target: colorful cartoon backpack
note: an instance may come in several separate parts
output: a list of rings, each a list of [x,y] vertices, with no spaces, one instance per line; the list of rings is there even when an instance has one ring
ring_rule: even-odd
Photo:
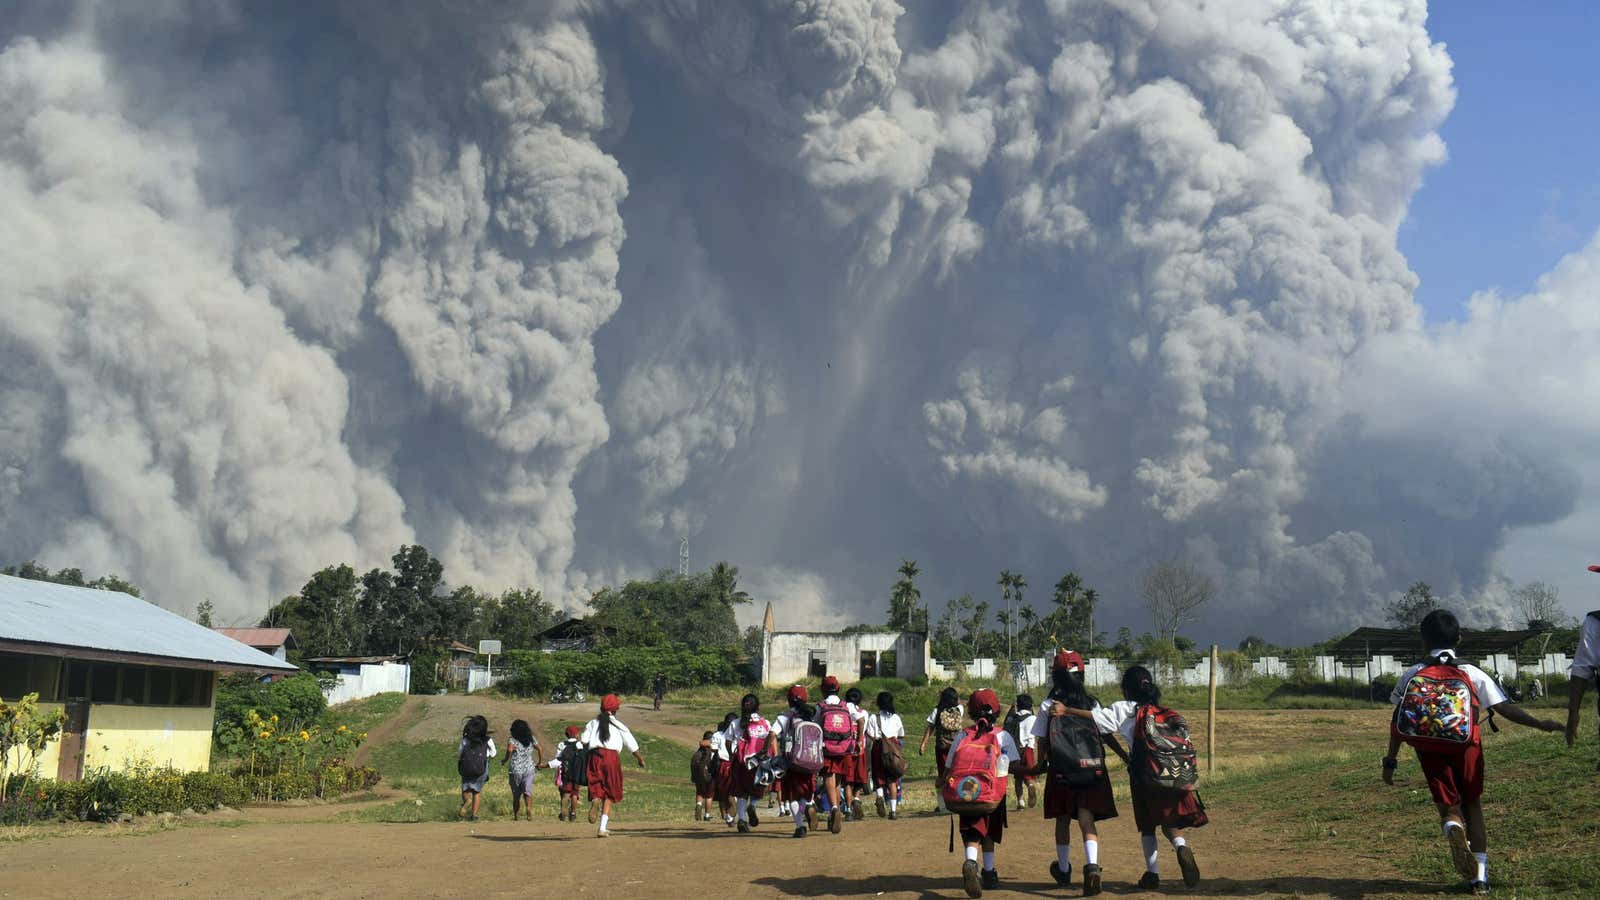
[[[1001,730],[992,729],[981,734],[974,727],[966,730],[965,736],[957,746],[941,787],[942,796],[946,807],[955,814],[974,816],[987,815],[995,811],[1007,798],[1008,777],[1000,772],[1003,755],[1000,740]]]
[[[1392,733],[1421,752],[1459,754],[1480,742],[1478,715],[1479,700],[1469,676],[1453,662],[1453,654],[1442,654],[1421,667],[1402,687],[1402,694],[1392,721]]]

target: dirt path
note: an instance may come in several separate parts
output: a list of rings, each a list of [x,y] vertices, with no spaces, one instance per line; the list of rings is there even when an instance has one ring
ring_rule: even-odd
[[[106,833],[0,845],[1,897],[61,897],[66,883],[75,896],[246,897],[345,897],[546,896],[689,897],[711,892],[749,897],[815,896],[940,898],[965,896],[958,885],[960,854],[946,854],[948,819],[928,815],[848,824],[843,835],[814,834],[798,844],[785,823],[771,820],[746,837],[715,825],[628,822],[625,802],[610,841],[595,839],[591,826],[553,821],[462,824],[263,824],[242,828],[189,827],[129,837]],[[1206,879],[1194,894],[1362,897],[1434,892],[1443,887],[1396,880],[1386,862],[1315,852],[1225,818],[1197,834],[1194,841]],[[1078,896],[1080,887],[1062,889],[1050,881],[1046,868],[1054,856],[1049,826],[1036,810],[1014,814],[998,859],[1004,886],[988,895]],[[1138,892],[1131,886],[1143,868],[1130,816],[1102,824],[1108,896],[1139,897],[1187,893],[1175,876],[1159,894]],[[1168,849],[1163,847],[1163,870],[1177,875]]]

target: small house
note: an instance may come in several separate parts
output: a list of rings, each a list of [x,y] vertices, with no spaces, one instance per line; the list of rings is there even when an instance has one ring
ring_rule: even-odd
[[[244,628],[222,627],[213,630],[282,661],[288,662],[288,652],[292,650],[298,651],[298,646],[289,628]]]

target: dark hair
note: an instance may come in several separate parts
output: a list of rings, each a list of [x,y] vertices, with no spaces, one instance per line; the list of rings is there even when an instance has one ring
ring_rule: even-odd
[[[1035,705],[1031,694],[1023,693],[1018,695],[1015,706],[1017,710],[1033,711]]]
[[[846,692],[845,701],[859,705],[863,702],[864,697],[862,691],[857,687],[853,687]]]
[[[1155,685],[1150,671],[1144,667],[1135,665],[1130,667],[1124,671],[1121,683],[1122,692],[1125,698],[1140,704],[1154,705],[1159,704],[1161,695],[1159,687]]]
[[[729,725],[738,720],[739,716],[738,712],[729,712],[724,716],[718,729],[720,731],[726,730]]]
[[[1421,621],[1419,630],[1424,644],[1424,650],[1445,649],[1454,650],[1459,642],[1460,634],[1459,622],[1454,614],[1444,609],[1436,609],[1429,612]]]
[[[954,687],[945,687],[940,694],[937,703],[937,711],[942,711],[959,706],[960,702],[959,695]]]
[[[599,715],[597,719],[597,733],[602,744],[610,740],[610,732],[611,714],[604,709],[603,700]]]
[[[486,717],[479,715],[475,715],[466,719],[463,726],[462,735],[463,739],[473,743],[485,743],[488,738],[488,723]]]
[[[524,746],[531,746],[535,743],[534,736],[529,725],[525,720],[517,719],[510,726],[510,736]]]
[[[740,708],[740,718],[742,718],[759,711],[760,705],[759,697],[754,693],[748,693],[741,699]]]
[[[886,691],[880,691],[876,698],[876,705],[880,712],[893,714],[896,713],[893,693]]]
[[[1000,711],[987,706],[979,707],[975,706],[967,711],[969,715],[977,726],[977,733],[982,734],[992,730]]]
[[[1083,680],[1083,673],[1075,669],[1057,668],[1052,671],[1052,689],[1049,696],[1053,699],[1062,701],[1069,707],[1088,710],[1093,708],[1097,702],[1094,697],[1087,692]]]
[[[714,731],[707,731],[703,733],[701,740],[709,741],[713,737]]]

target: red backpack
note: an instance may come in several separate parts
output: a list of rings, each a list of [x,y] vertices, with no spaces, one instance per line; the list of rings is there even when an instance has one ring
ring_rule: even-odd
[[[826,757],[834,758],[849,756],[855,751],[855,725],[847,707],[842,704],[824,704],[820,707],[818,721],[823,731],[823,749]]]
[[[748,720],[741,724],[741,731],[743,738],[738,749],[739,759],[744,760],[761,755],[765,752],[771,732],[769,724],[763,719]]]
[[[1196,752],[1188,731],[1185,719],[1176,710],[1147,704],[1137,708],[1132,752],[1132,776],[1142,783],[1171,790],[1192,791],[1197,790],[1199,777]]]
[[[1402,694],[1392,721],[1392,733],[1421,752],[1459,754],[1481,742],[1478,721],[1479,700],[1469,676],[1446,655],[1431,660],[1416,672],[1402,687]]]
[[[999,773],[1003,753],[1000,742],[1002,730],[992,729],[980,735],[974,727],[966,730],[965,735],[957,746],[941,787],[942,797],[947,808],[959,815],[978,816],[991,814],[1007,799],[1008,777]]]

